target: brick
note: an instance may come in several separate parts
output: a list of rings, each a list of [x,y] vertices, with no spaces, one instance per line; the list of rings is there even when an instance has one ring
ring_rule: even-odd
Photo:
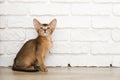
[[[65,56],[61,55],[60,55],[51,54],[47,55],[45,62],[46,65],[49,66],[56,66],[54,67],[59,66],[67,66],[69,62],[69,57],[70,59],[69,55],[63,55]]]
[[[48,23],[54,18],[58,19],[57,20],[57,27],[55,28],[87,28],[91,27],[91,18],[88,16],[55,16],[53,17],[49,16],[43,16],[39,17],[35,17],[42,23]]]
[[[95,28],[101,28],[105,29],[109,28],[107,29],[112,28],[119,28],[120,26],[120,22],[119,24],[120,18],[120,17],[116,17],[104,16],[105,17],[99,16],[95,16],[97,17],[92,17],[92,27]]]
[[[7,22],[8,27],[13,28],[22,28],[20,27],[25,28],[33,28],[33,19],[29,18],[31,17],[23,16],[9,16],[7,17],[8,23]]]
[[[46,5],[41,5],[37,4],[39,5],[31,5],[30,10],[30,15],[68,15],[70,11],[69,10],[69,5],[58,4]],[[33,6],[34,6],[34,7],[33,8]]]
[[[7,26],[7,20],[5,16],[0,16],[0,28],[6,28]]]
[[[71,54],[89,54],[90,52],[90,43],[84,42],[71,42],[70,45],[71,49],[70,47],[71,52],[70,50]]]
[[[119,67],[120,65],[120,56],[118,55],[113,55],[112,65],[116,67]]]
[[[71,7],[72,15],[98,15],[96,16],[101,15],[110,15],[112,11],[112,6],[109,4],[93,4],[95,5],[87,4],[77,4],[79,5],[73,4]]]
[[[101,17],[103,16],[95,16],[97,17],[92,17],[92,27],[97,28],[113,28],[114,26],[114,24],[110,22],[112,22],[112,21],[111,17],[107,16]]]
[[[91,48],[91,53],[93,54],[100,55],[104,54],[107,55],[114,54],[112,55],[119,54],[120,54],[120,43],[107,43],[101,42],[98,42],[90,44],[92,45]]]
[[[92,0],[99,3],[116,3],[120,2],[120,0]]]
[[[72,3],[85,2],[89,2],[91,0],[50,0],[51,2],[55,2],[62,3],[60,2],[65,3]]]
[[[23,43],[14,41],[11,41],[3,42],[1,40],[0,45],[1,43],[0,48],[0,54],[7,54],[5,55],[11,54],[9,55],[13,54],[17,54],[21,47],[22,47]]]
[[[112,30],[112,39],[115,41],[120,41],[120,30],[116,29],[117,30]]]
[[[70,30],[68,29],[56,29],[52,36],[53,37],[53,41],[66,41],[70,40]]]
[[[14,2],[47,2],[49,0],[9,0],[7,1]]]
[[[27,41],[31,39],[35,39],[37,36],[38,35],[35,29],[26,29],[26,33],[25,31],[26,35],[26,40],[24,41]]]
[[[24,15],[28,13],[28,10],[27,5],[21,4],[1,4],[0,7],[0,15]]]
[[[118,4],[113,4],[113,14],[116,15],[120,15],[120,5]],[[120,2],[120,1],[119,0],[119,2]]]
[[[89,29],[74,29],[72,30],[71,31],[71,41],[109,41],[110,39],[110,31],[108,30],[97,30],[91,29],[93,30]]]
[[[70,60],[71,67],[72,66],[99,66],[97,67],[102,66],[109,66],[110,65],[112,61],[112,57],[110,56],[100,56],[86,55],[76,55],[78,56],[74,55],[71,55]]]
[[[13,55],[3,55],[1,56],[0,57],[0,66],[7,67],[12,66],[13,65],[13,61],[15,56]]]
[[[0,38],[1,36],[0,40],[4,40],[8,41],[11,40],[15,40],[20,41],[25,39],[25,33],[24,29],[1,29],[0,34]]]
[[[71,55],[70,58],[70,62],[71,66],[86,66],[87,64],[87,57],[82,55]]]
[[[91,26],[91,22],[90,24],[91,21],[89,16],[70,16],[72,17],[66,16],[68,17],[64,16],[66,17],[59,17],[58,20],[59,20],[58,23],[58,28],[59,26],[65,28],[63,27],[76,28],[87,28]]]
[[[68,42],[65,41],[61,42],[63,41],[59,42],[61,41],[57,42],[53,42],[53,48],[51,49],[51,53],[60,54],[66,54],[70,53],[70,46]]]

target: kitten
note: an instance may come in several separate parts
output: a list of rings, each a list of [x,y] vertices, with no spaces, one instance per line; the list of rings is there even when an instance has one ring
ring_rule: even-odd
[[[26,42],[20,50],[16,56],[15,60],[14,58],[14,63],[12,69],[13,70],[18,71],[33,72],[41,70],[41,71],[45,72],[49,71],[48,70],[44,63],[45,57],[47,53],[49,53],[50,50],[52,46],[52,41],[51,36],[53,32],[55,29],[57,21],[58,20],[54,19],[48,24],[42,24],[36,19],[34,19],[33,22],[35,28],[38,34],[38,37],[36,39],[32,39]]]

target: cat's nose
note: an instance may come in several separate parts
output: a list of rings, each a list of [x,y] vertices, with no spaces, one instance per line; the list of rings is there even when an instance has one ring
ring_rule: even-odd
[[[44,30],[45,34],[47,31],[48,30]]]

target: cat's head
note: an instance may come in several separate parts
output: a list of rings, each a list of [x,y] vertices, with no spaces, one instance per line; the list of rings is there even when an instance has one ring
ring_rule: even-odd
[[[33,19],[33,23],[36,30],[39,36],[41,36],[45,37],[50,36],[53,32],[56,26],[57,21],[58,20],[54,19],[48,24],[41,24],[37,19]]]

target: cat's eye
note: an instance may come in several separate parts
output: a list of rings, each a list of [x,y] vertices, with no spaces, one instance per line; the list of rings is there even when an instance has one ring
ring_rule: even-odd
[[[40,29],[43,29],[41,26]]]

